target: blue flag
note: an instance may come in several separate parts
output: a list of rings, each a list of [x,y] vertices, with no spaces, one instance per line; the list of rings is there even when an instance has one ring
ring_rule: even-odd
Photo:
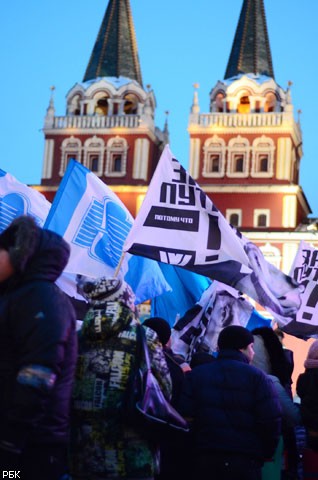
[[[193,305],[199,301],[203,293],[209,286],[212,282],[209,278],[181,268],[170,265],[159,263],[161,269],[167,281],[173,290],[153,299],[151,306],[151,316],[161,317],[167,320],[172,327],[178,318],[183,316]]]
[[[112,192],[110,188],[88,169],[74,160],[71,160],[57,192],[44,227],[58,233],[71,244],[71,256],[65,271],[74,274],[79,274],[94,278],[105,276],[114,276],[117,266],[120,264],[124,242],[133,224],[134,219],[119,198]],[[158,265],[155,261],[127,254],[121,264],[121,272],[125,279],[131,286],[136,296],[136,303],[140,303],[170,290],[170,287],[166,281]]]

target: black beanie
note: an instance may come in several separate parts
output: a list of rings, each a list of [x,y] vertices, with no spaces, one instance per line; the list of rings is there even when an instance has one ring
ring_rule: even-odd
[[[154,330],[157,334],[158,338],[162,345],[166,345],[170,338],[171,334],[171,328],[168,322],[164,319],[160,317],[153,317],[146,319],[142,324]]]
[[[218,339],[218,344],[219,350],[226,349],[233,349],[238,350],[246,348],[250,344],[254,342],[254,338],[251,332],[242,326],[233,325],[225,328],[220,332]]]

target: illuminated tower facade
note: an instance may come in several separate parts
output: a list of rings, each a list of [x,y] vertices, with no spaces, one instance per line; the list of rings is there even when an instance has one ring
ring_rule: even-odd
[[[197,87],[195,91],[189,120],[190,148],[189,172],[211,198],[231,224],[237,227],[247,236],[261,247],[264,253],[278,267],[288,272],[300,239],[297,230],[311,212],[309,205],[299,183],[299,171],[302,154],[302,135],[299,121],[294,118],[290,87],[291,83],[284,89],[275,80],[263,0],[244,0],[224,78],[211,89],[209,113],[200,113]]]
[[[154,93],[149,86],[144,89],[142,78],[135,33],[129,0],[110,0],[104,17],[82,82],[76,83],[66,95],[66,113],[62,116],[55,115],[53,92],[44,123],[45,147],[41,185],[40,189],[48,199],[52,200],[70,159],[75,159],[87,167],[112,188],[134,216],[141,203],[163,148],[168,141],[167,124],[163,131],[155,127],[154,119],[156,104]]]

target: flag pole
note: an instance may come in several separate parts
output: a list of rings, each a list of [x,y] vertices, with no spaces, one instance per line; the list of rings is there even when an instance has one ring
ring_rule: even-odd
[[[118,275],[126,252],[122,252],[120,259],[115,271],[114,275],[115,279]]]

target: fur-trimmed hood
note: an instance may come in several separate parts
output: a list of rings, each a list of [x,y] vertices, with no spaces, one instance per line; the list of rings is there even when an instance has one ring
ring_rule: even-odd
[[[54,282],[61,274],[67,263],[70,252],[70,248],[66,241],[59,235],[51,231],[40,228],[32,217],[23,215],[17,218],[10,224],[8,228],[1,233],[0,238],[0,248],[8,251],[13,268],[14,267],[15,273],[10,281],[23,281],[27,278],[42,279],[46,279]]]

